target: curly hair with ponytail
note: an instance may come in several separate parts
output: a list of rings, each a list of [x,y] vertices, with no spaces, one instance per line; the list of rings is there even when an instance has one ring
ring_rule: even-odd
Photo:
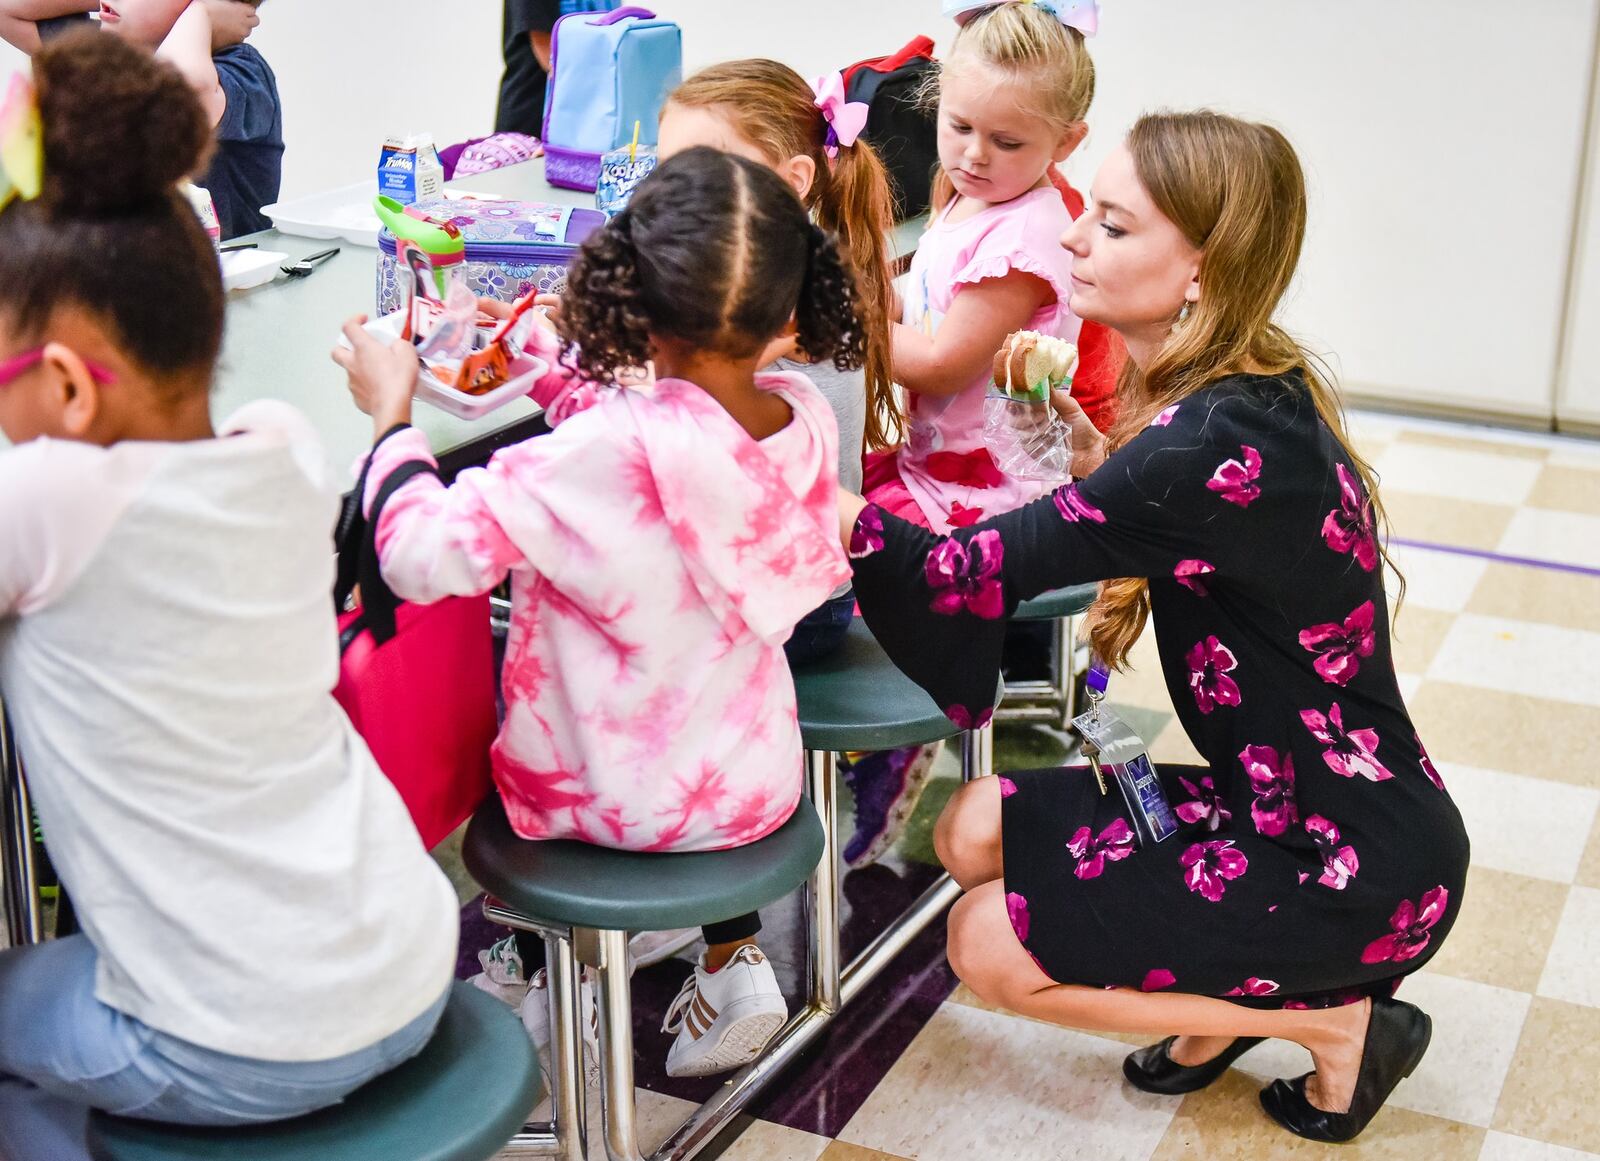
[[[789,66],[767,59],[747,59],[715,64],[691,76],[670,96],[667,107],[714,110],[738,136],[751,144],[773,168],[795,157],[811,158],[815,176],[802,199],[823,229],[834,233],[858,287],[862,320],[867,403],[864,450],[885,450],[898,446],[905,437],[904,421],[894,384],[891,355],[890,320],[894,299],[889,236],[895,224],[893,196],[885,168],[874,149],[862,139],[830,159],[826,146],[828,125],[816,105],[812,87]]]
[[[654,341],[669,338],[736,359],[755,356],[795,318],[800,349],[813,361],[829,361],[843,371],[861,366],[864,344],[855,278],[841,259],[834,239],[813,223],[791,188],[766,166],[711,149],[698,147],[668,160],[641,184],[629,206],[585,243],[568,275],[568,290],[559,325],[569,361],[587,377],[604,382],[650,358]]]

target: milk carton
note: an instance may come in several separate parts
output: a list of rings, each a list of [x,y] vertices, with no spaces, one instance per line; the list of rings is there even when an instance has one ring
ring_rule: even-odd
[[[431,134],[420,134],[403,138],[391,137],[384,143],[378,168],[378,192],[406,205],[442,196],[444,186],[444,171]]]

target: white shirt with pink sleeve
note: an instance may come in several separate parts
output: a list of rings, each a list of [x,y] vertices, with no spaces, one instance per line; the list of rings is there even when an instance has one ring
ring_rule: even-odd
[[[402,801],[331,695],[339,670],[332,537],[339,491],[305,417],[281,403],[249,405],[223,425],[218,438],[179,443],[128,441],[107,447],[41,438],[0,453],[0,680],[46,841],[98,954],[96,996],[101,1002],[171,1036],[224,1054],[278,1062],[326,1061],[370,1047],[413,1021],[442,995],[453,976],[458,928],[456,892],[424,849]]]
[[[802,791],[802,753],[794,690],[782,647],[796,624],[850,576],[837,528],[837,433],[831,410],[819,391],[800,374],[760,374],[757,384],[788,402],[794,417],[783,430],[758,442],[697,385],[670,378],[641,389],[569,387],[558,372],[536,392],[556,430],[496,453],[487,467],[463,471],[447,489],[431,476],[418,476],[397,490],[380,517],[378,542],[384,577],[399,596],[420,602],[485,592],[511,574],[513,609],[503,676],[505,720],[494,748],[494,775],[514,831],[530,839],[571,838],[619,849],[666,851],[720,850],[757,841],[789,819]],[[431,456],[424,436],[412,428],[389,437],[375,451],[367,499],[399,464]]]
[[[1072,221],[1059,193],[1051,186],[986,209],[956,224],[948,220],[959,199],[940,212],[921,239],[903,291],[905,323],[932,338],[963,288],[1019,270],[1042,278],[1056,293],[1022,328],[1076,342],[1082,322],[1068,309],[1072,257],[1059,243]],[[942,533],[1017,508],[1047,493],[1049,485],[1004,475],[994,462],[983,439],[984,401],[993,375],[988,369],[958,394],[940,397],[908,392],[908,439],[896,456],[899,475],[936,532]]]

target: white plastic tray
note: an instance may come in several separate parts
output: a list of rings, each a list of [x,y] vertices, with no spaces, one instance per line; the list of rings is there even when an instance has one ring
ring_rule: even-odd
[[[424,366],[421,370],[415,397],[453,416],[466,420],[476,420],[509,403],[526,396],[538,380],[548,373],[549,365],[537,357],[526,354],[512,365],[517,374],[506,384],[482,395],[471,395],[457,390],[441,382]],[[392,342],[400,337],[403,327],[403,310],[370,321],[364,326],[367,331],[384,342]],[[341,333],[338,341],[341,346],[349,347],[348,342]]]
[[[271,219],[278,231],[314,239],[341,239],[356,245],[377,249],[381,222],[371,206],[377,190],[374,181],[363,182],[264,207],[262,212]],[[493,195],[448,188],[443,196],[460,200],[494,200]]]

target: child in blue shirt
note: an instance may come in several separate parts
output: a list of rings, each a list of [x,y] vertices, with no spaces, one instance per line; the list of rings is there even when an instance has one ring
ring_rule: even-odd
[[[198,93],[215,129],[217,147],[208,170],[199,182],[213,195],[224,239],[269,228],[272,223],[259,211],[279,198],[284,147],[281,102],[274,73],[265,58],[246,40],[259,22],[259,0],[110,0],[95,6],[83,0],[0,0],[0,36],[30,55],[52,36],[90,21],[89,12],[98,7],[101,27],[152,51],[178,67]]]

